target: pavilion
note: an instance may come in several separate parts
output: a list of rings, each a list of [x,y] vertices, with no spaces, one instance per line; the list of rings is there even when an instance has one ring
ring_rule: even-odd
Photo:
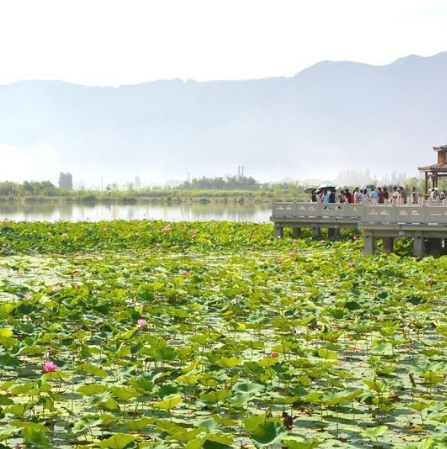
[[[428,195],[428,182],[431,181],[431,188],[438,188],[438,182],[439,178],[443,177],[447,177],[447,145],[437,147],[433,147],[433,150],[438,153],[438,159],[437,164],[432,165],[424,167],[419,167],[418,170],[425,173],[425,194]]]

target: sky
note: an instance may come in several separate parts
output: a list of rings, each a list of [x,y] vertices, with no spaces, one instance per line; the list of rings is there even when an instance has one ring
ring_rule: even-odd
[[[117,86],[161,79],[179,78],[185,80],[247,79],[277,76],[292,76],[302,69],[322,60],[348,60],[383,65],[410,54],[429,56],[446,50],[447,0],[69,0],[0,0],[0,84],[7,84],[26,79],[56,79],[93,86]]]
[[[0,85],[33,79],[54,79],[91,86],[117,86],[171,78],[192,79],[199,81],[261,78],[277,76],[293,76],[298,72],[322,60],[340,61],[345,60],[384,65],[411,54],[430,56],[447,50],[447,0],[37,0],[0,0]],[[60,164],[57,151],[43,142],[28,150],[8,145],[0,137],[0,153],[9,163],[0,165],[0,179],[29,180],[39,167],[42,178],[56,180],[58,171],[70,169]]]

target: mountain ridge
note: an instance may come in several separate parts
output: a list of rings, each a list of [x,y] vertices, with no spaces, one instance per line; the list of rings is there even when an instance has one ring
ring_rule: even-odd
[[[289,77],[276,77],[236,81],[161,80],[115,87],[92,87],[55,80],[27,80],[0,86],[0,145],[12,147],[23,153],[24,161],[40,144],[52,148],[53,164],[86,180],[97,179],[99,171],[113,178],[130,179],[136,174],[149,182],[156,176],[172,177],[189,171],[194,175],[220,175],[234,171],[239,164],[249,166],[249,174],[264,179],[278,179],[286,176],[303,177],[334,177],[339,170],[368,168],[373,172],[405,171],[415,174],[417,166],[430,164],[436,158],[429,152],[432,146],[447,143],[447,113],[442,109],[447,97],[447,51],[430,57],[408,56],[386,65],[377,66],[346,61],[322,61]]]

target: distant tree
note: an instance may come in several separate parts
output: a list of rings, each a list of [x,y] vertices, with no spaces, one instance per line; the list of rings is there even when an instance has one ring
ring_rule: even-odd
[[[213,190],[259,190],[261,185],[259,182],[252,177],[238,176],[228,176],[226,177],[218,177],[210,178],[206,177],[198,178],[194,178],[190,181],[184,181],[178,188],[184,189]]]

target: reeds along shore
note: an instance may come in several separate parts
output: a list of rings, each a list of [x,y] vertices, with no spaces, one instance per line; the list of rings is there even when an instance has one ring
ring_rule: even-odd
[[[175,190],[171,191],[162,190],[149,192],[115,193],[96,192],[74,193],[71,195],[55,196],[35,195],[18,196],[20,195],[0,196],[0,202],[17,203],[21,204],[28,203],[54,203],[58,204],[73,203],[102,203],[125,204],[150,203],[182,204],[270,204],[275,196],[273,192],[264,191],[260,192],[242,191],[181,191]],[[304,200],[305,194],[302,198],[291,197],[290,195],[284,195],[284,199]]]

